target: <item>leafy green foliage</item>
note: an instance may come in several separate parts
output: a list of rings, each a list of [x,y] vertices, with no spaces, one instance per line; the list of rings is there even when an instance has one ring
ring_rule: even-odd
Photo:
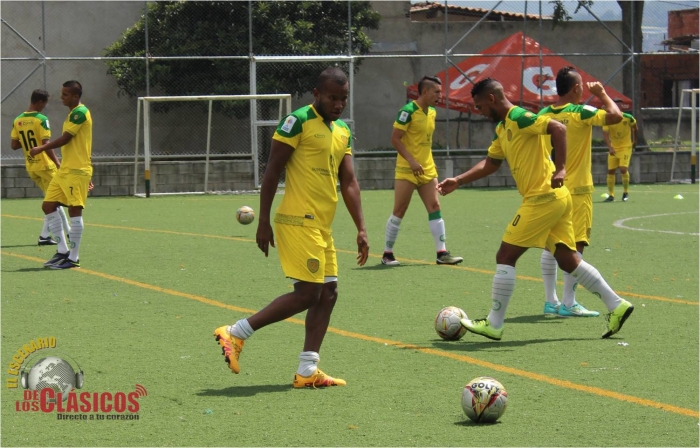
[[[149,87],[162,95],[217,95],[249,93],[249,56],[251,52],[249,37],[249,2],[192,2],[150,2],[147,7],[149,56],[159,57],[188,56],[242,56],[246,59],[208,59],[204,58],[152,60],[149,64]],[[348,40],[348,2],[306,1],[300,2],[284,1],[268,2],[252,2],[252,53],[256,55],[319,55],[346,54],[350,51],[355,55],[368,54],[372,42],[362,29],[378,29],[380,15],[372,9],[369,2],[351,2],[350,50]],[[258,70],[257,93],[290,93],[299,96],[312,90],[319,72],[329,63],[287,63],[279,69]],[[107,62],[109,74],[115,77],[121,94],[136,96],[145,93],[146,79],[146,68],[143,60],[111,60]],[[105,55],[111,57],[145,57],[145,15],[134,26],[127,29],[121,38],[105,50]],[[226,109],[227,105],[219,103],[217,107]],[[170,106],[174,104],[160,104],[161,108]]]

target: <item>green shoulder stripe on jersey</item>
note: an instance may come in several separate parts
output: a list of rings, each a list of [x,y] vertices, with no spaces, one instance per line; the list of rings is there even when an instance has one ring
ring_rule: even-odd
[[[405,125],[411,121],[412,114],[420,108],[413,100],[402,107],[397,116],[396,121],[400,124]]]
[[[521,129],[525,128],[533,124],[537,120],[537,115],[522,108],[518,107],[512,109],[508,116],[511,121],[515,121],[518,125],[518,128]]]
[[[334,122],[334,124],[346,129],[347,130],[349,135],[348,142],[348,147],[352,146],[351,141],[352,143],[352,132],[348,125],[343,120],[339,119]]]
[[[630,114],[625,112],[623,112],[623,118],[627,118],[630,122],[630,124],[634,124],[636,123],[636,119]]]
[[[84,123],[87,119],[87,115],[88,109],[83,105],[79,105],[71,111],[69,121],[74,124],[80,124]]]
[[[311,106],[307,105],[296,110],[281,120],[276,130],[277,133],[285,137],[293,137],[302,132],[303,123],[310,120],[317,118],[317,116]]]

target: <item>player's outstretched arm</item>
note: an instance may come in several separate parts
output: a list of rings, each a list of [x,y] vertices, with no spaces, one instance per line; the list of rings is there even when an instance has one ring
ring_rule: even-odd
[[[366,262],[368,258],[369,248],[368,241],[361,203],[360,189],[353,169],[352,156],[346,153],[341,162],[339,168],[340,189],[345,204],[357,228],[357,240],[358,250],[357,261],[358,265],[363,266]]]
[[[487,176],[497,171],[500,167],[502,163],[502,160],[488,157],[478,163],[468,171],[452,178],[448,178],[439,183],[436,188],[441,195],[446,195],[456,190],[459,186],[467,184]]]
[[[74,136],[68,132],[64,132],[60,137],[53,141],[48,142],[38,147],[32,148],[29,153],[33,157],[46,150],[59,148],[67,144]]]
[[[274,199],[281,174],[294,150],[291,146],[273,139],[271,147],[269,159],[261,185],[259,216],[256,238],[257,245],[267,258],[270,246],[275,247],[273,231],[270,222],[271,207]]]

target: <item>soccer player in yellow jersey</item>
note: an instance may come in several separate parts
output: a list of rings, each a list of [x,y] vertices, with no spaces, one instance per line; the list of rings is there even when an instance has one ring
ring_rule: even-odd
[[[594,189],[592,174],[592,127],[610,125],[619,122],[622,118],[622,113],[599,82],[588,82],[586,88],[603,103],[605,110],[579,104],[584,91],[582,79],[573,67],[564,67],[557,72],[556,83],[558,98],[556,103],[541,110],[538,115],[546,116],[566,125],[567,157],[565,185],[572,195],[573,209],[573,222],[576,248],[581,258],[590,241],[593,213],[592,193]],[[556,315],[563,317],[594,317],[600,314],[596,311],[589,310],[577,302],[575,294],[577,286],[576,280],[564,271],[563,297],[560,303],[556,293],[557,268],[555,259],[549,250],[545,249],[541,255],[540,263],[545,292],[544,316]]]
[[[610,202],[614,201],[614,191],[616,171],[619,167],[622,179],[623,190],[622,201],[626,202],[628,199],[628,192],[630,180],[630,176],[628,169],[630,162],[633,149],[637,141],[637,125],[636,120],[630,113],[623,113],[623,120],[616,124],[603,127],[604,139],[609,149],[607,183],[609,197],[604,202]]]
[[[81,103],[82,86],[78,81],[70,80],[63,84],[61,94],[62,103],[69,108],[69,113],[63,124],[63,134],[59,138],[32,149],[29,154],[35,157],[45,151],[62,147],[62,164],[48,186],[42,208],[48,220],[51,232],[55,237],[59,234],[57,253],[43,265],[55,269],[80,268],[79,251],[84,227],[82,215],[88,192],[91,187],[92,166],[91,161],[92,137],[92,120],[90,112],[86,106]],[[63,235],[64,229],[58,213],[61,204],[67,205],[70,218],[70,228],[69,232],[70,248],[66,245]]]
[[[347,76],[339,68],[331,67],[322,72],[313,91],[314,103],[298,109],[281,121],[273,137],[268,165],[261,186],[259,221],[256,238],[258,246],[268,257],[269,246],[277,247],[285,276],[293,280],[294,291],[278,297],[263,309],[248,318],[237,321],[234,325],[218,327],[214,333],[229,367],[236,374],[240,372],[239,356],[245,340],[257,330],[306,310],[304,347],[299,357],[300,362],[292,384],[294,388],[344,386],[347,381],[327,375],[318,368],[320,350],[338,294],[338,269],[336,252],[331,234],[331,224],[334,218],[338,199],[337,185],[340,181],[340,192],[357,229],[358,266],[364,265],[368,257],[369,247],[361,205],[360,191],[353,168],[351,147],[352,137],[349,127],[339,118],[347,103],[349,88]],[[285,193],[274,217],[274,235],[270,218],[271,207],[281,174],[286,167]]]
[[[395,259],[393,250],[400,228],[400,224],[409,206],[414,190],[418,191],[428,213],[429,227],[434,240],[437,254],[436,259],[437,264],[455,265],[463,261],[463,257],[453,256],[446,248],[445,224],[441,212],[439,198],[436,189],[438,173],[432,155],[432,138],[435,128],[436,111],[434,106],[441,96],[441,82],[439,78],[424,76],[418,83],[419,98],[405,105],[399,112],[393,126],[391,141],[397,152],[395,175],[395,196],[392,214],[387,221],[385,232],[385,245],[382,263],[389,266],[397,266],[401,263]]]
[[[30,155],[29,151],[39,143],[44,144],[48,142],[51,136],[50,126],[48,118],[42,113],[49,100],[49,94],[45,90],[37,89],[32,92],[29,108],[14,120],[11,135],[11,146],[12,150],[23,149],[26,169],[30,177],[44,194],[50,182],[56,173],[60,163],[53,150],[51,149],[34,157]],[[50,235],[48,220],[45,215],[44,224],[38,240],[38,246],[59,244]],[[68,228],[68,222],[63,208],[59,206],[58,211],[63,225]],[[58,235],[57,239],[62,236]]]
[[[633,305],[616,294],[594,267],[581,259],[576,250],[572,220],[573,207],[570,193],[565,185],[567,153],[567,127],[550,117],[536,115],[514,105],[505,97],[502,85],[496,80],[486,78],[475,84],[471,92],[476,110],[498,123],[486,158],[468,171],[453,178],[449,178],[438,184],[438,191],[443,195],[448,194],[462,185],[480,179],[497,171],[505,158],[524,201],[507,227],[496,257],[497,264],[492,286],[492,308],[487,318],[474,320],[463,319],[462,324],[467,330],[494,340],[502,339],[505,313],[515,286],[517,260],[531,247],[547,247],[553,254],[560,268],[569,273],[585,288],[599,297],[609,310],[607,328],[602,337],[607,338],[618,332],[633,310]],[[555,164],[551,161],[544,136],[551,137],[555,152]]]

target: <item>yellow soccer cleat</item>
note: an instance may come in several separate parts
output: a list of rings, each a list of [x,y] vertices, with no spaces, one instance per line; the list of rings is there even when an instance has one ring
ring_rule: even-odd
[[[634,310],[634,306],[629,302],[621,298],[621,303],[613,310],[606,315],[607,325],[606,331],[602,336],[602,338],[608,338],[619,331],[624,323]]]
[[[240,354],[244,344],[244,340],[233,337],[228,331],[228,326],[223,326],[216,329],[214,333],[215,339],[222,348],[222,353],[225,357],[225,361],[233,373],[238,374],[240,371],[240,367],[238,361]]]
[[[316,372],[309,377],[305,377],[295,373],[293,384],[293,388],[316,388],[334,386],[346,386],[346,380],[331,377],[327,375],[319,369],[317,368]]]

